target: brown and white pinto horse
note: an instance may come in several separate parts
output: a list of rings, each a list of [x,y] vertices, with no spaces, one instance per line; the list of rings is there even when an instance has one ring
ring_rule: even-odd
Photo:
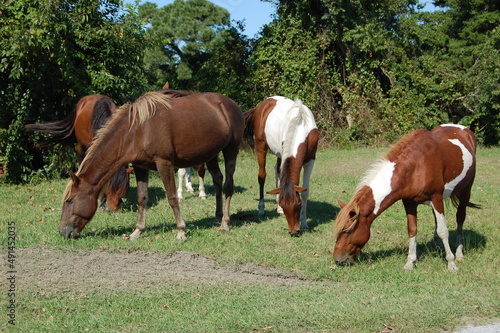
[[[145,229],[145,209],[147,201],[149,170],[158,170],[166,189],[168,201],[174,213],[178,231],[177,240],[185,240],[185,223],[179,208],[174,177],[174,167],[182,168],[205,163],[212,176],[216,193],[216,217],[222,219],[221,230],[228,230],[230,220],[229,209],[233,191],[233,178],[238,153],[244,130],[244,120],[241,110],[233,101],[222,95],[214,93],[193,94],[182,98],[173,98],[158,92],[151,92],[145,94],[133,103],[122,106],[106,125],[98,133],[79,169],[66,188],[59,231],[63,237],[77,238],[95,213],[97,206],[97,195],[110,177],[120,168],[129,163],[133,163],[137,181],[138,203],[138,219],[137,226],[129,239],[137,239]],[[226,177],[224,187],[226,200],[224,210],[222,203],[223,176],[218,164],[218,154],[222,151],[224,157]],[[198,133],[196,137],[191,136],[193,132]]]
[[[290,236],[300,236],[301,232],[309,229],[306,220],[307,201],[309,196],[309,182],[315,161],[318,141],[318,131],[313,114],[300,100],[293,101],[281,96],[275,96],[265,100],[256,107],[244,113],[245,119],[245,138],[256,150],[259,168],[258,176],[259,188],[259,216],[265,215],[264,206],[264,187],[266,175],[266,157],[268,149],[278,157],[275,169],[276,175],[276,188],[266,193],[277,195],[278,213],[284,213],[288,223]],[[304,170],[302,187],[299,187],[300,175],[302,167]]]
[[[74,110],[64,119],[57,121],[38,124],[29,124],[24,127],[29,131],[38,131],[44,133],[51,135],[50,136],[37,142],[40,147],[47,147],[57,143],[61,143],[67,146],[76,144],[76,151],[79,161],[83,160],[87,150],[97,132],[108,120],[116,111],[117,107],[109,97],[104,95],[95,94],[82,97],[78,102]],[[107,203],[110,209],[114,211],[118,210],[121,198],[125,195],[129,187],[129,175],[125,167],[119,169],[115,175],[110,180],[104,190],[103,203]]]
[[[456,271],[455,257],[450,248],[448,239],[449,235],[445,220],[443,199],[450,198],[457,208],[457,243],[456,256],[457,260],[463,259],[463,226],[467,207],[479,207],[469,202],[471,189],[475,176],[475,162],[476,140],[474,134],[465,126],[449,124],[439,126],[430,131],[424,130],[417,130],[402,138],[389,152],[366,176],[357,192],[347,205],[339,201],[341,209],[336,218],[334,232],[336,239],[333,258],[339,263],[350,263],[370,238],[370,227],[374,219],[398,200],[402,200],[407,216],[408,234],[410,238],[408,259],[404,269],[412,269],[417,259],[416,249],[417,219],[417,205],[426,203],[433,208],[436,228],[435,233],[442,241],[446,252],[449,270]]]

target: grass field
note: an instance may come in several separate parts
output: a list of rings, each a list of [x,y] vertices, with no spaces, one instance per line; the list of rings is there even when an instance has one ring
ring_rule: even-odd
[[[338,210],[337,199],[349,201],[364,171],[387,150],[363,148],[350,150],[320,150],[312,178],[308,217],[311,231],[298,238],[289,237],[285,218],[275,212],[274,197],[269,195],[266,205],[267,217],[261,220],[257,216],[257,164],[254,156],[246,151],[240,154],[235,178],[236,192],[231,207],[231,232],[217,232],[213,217],[215,203],[211,178],[207,177],[208,199],[203,201],[195,194],[187,194],[180,207],[188,227],[188,241],[180,243],[175,240],[175,222],[158,175],[152,174],[146,233],[136,242],[127,241],[125,236],[134,230],[136,218],[134,178],[130,192],[118,213],[98,211],[77,240],[65,240],[57,232],[62,203],[61,199],[67,180],[55,180],[38,184],[13,186],[0,183],[0,238],[2,261],[0,331],[34,332],[451,332],[462,325],[487,323],[500,320],[499,256],[500,250],[500,148],[479,148],[477,155],[477,173],[471,200],[482,206],[481,210],[469,209],[465,225],[465,260],[458,263],[459,273],[448,272],[443,250],[435,246],[433,239],[433,217],[429,207],[421,206],[419,210],[418,261],[414,271],[404,271],[408,241],[404,209],[399,201],[373,223],[371,238],[355,264],[349,267],[335,267],[332,257],[333,244],[332,237],[333,221]],[[16,257],[14,261],[7,261],[9,226],[15,227],[15,253],[28,248],[33,253],[51,250],[61,256],[99,252],[109,254],[167,254],[182,251],[201,254],[214,259],[221,268],[247,263],[252,263],[280,271],[300,282],[289,284],[218,280],[171,280],[148,286],[130,276],[125,289],[111,283],[107,289],[105,275],[124,268],[97,262],[88,267],[86,290],[82,290],[82,275],[67,273],[67,285],[75,280],[75,288],[63,288],[47,279],[51,270],[18,273],[14,285],[7,280],[10,263],[20,272],[28,258]],[[449,203],[446,214],[453,249],[455,237],[454,207]],[[9,300],[15,300],[15,326],[8,324]],[[268,165],[267,191],[274,185],[272,165]],[[66,264],[78,266],[78,261],[54,264],[53,271]],[[14,296],[7,295],[13,285],[16,291]],[[45,264],[41,255],[39,265]]]

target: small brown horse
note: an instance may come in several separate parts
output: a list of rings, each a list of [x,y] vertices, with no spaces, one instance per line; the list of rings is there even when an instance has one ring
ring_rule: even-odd
[[[463,259],[463,226],[467,207],[479,207],[469,202],[471,189],[475,176],[475,162],[476,140],[474,134],[462,125],[441,125],[431,131],[417,130],[402,138],[363,180],[358,191],[347,205],[339,201],[341,209],[336,218],[334,232],[336,239],[333,258],[339,263],[350,263],[370,238],[370,227],[374,219],[398,200],[402,200],[407,216],[408,234],[410,238],[409,253],[405,269],[412,269],[416,260],[417,206],[424,203],[430,205],[433,209],[436,227],[435,236],[442,240],[446,253],[449,270],[456,271],[455,257],[451,251],[448,238],[449,234],[445,220],[443,199],[450,198],[457,208],[457,243],[456,256],[457,260]]]
[[[313,114],[300,100],[295,101],[279,96],[274,96],[263,101],[255,108],[244,113],[245,119],[245,137],[256,150],[259,168],[258,176],[259,188],[259,216],[265,215],[264,206],[264,187],[266,175],[266,157],[268,149],[277,156],[276,171],[276,188],[266,193],[277,195],[278,213],[284,213],[288,223],[290,236],[300,236],[301,232],[309,229],[306,220],[307,201],[309,196],[309,182],[315,161],[318,141],[318,131]],[[303,187],[299,186],[301,168],[304,168],[303,181]]]
[[[185,240],[185,222],[180,213],[174,177],[174,167],[182,168],[205,163],[212,176],[216,193],[216,217],[222,219],[221,230],[227,230],[230,220],[229,209],[233,191],[233,178],[238,153],[244,130],[244,121],[242,113],[238,106],[230,99],[217,93],[206,93],[194,94],[180,98],[173,98],[158,92],[151,92],[145,94],[133,103],[122,106],[111,120],[98,134],[76,174],[73,174],[65,192],[60,227],[60,234],[65,237],[76,238],[95,213],[97,206],[97,195],[112,174],[128,162],[133,164],[137,180],[138,204],[138,222],[135,231],[131,234],[130,239],[137,239],[145,229],[145,215],[149,170],[158,170],[166,190],[168,201],[175,215],[178,232],[177,240]],[[224,211],[222,206],[222,190],[223,176],[218,164],[218,154],[222,151],[224,157],[226,177],[224,189],[226,199]],[[196,140],[191,134],[196,133]]]
[[[57,143],[61,143],[67,145],[73,145],[76,141],[76,151],[80,162],[84,158],[87,150],[97,132],[108,120],[116,111],[117,107],[109,97],[104,95],[95,94],[85,96],[79,100],[74,110],[64,119],[57,121],[38,124],[29,124],[24,127],[29,131],[37,131],[51,135],[49,137],[38,142],[39,147],[47,147]],[[111,210],[116,211],[118,210],[121,198],[125,195],[128,190],[129,184],[129,175],[125,167],[119,169],[115,175],[111,178],[104,191],[103,203],[106,202]]]

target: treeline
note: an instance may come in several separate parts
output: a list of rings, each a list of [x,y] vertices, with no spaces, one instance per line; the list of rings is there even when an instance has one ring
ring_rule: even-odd
[[[160,89],[167,80],[173,88],[200,91],[218,91],[234,99],[245,111],[271,95],[284,95],[290,98],[301,98],[315,113],[324,146],[346,147],[354,145],[387,143],[416,128],[431,128],[440,123],[449,122],[460,123],[473,129],[482,145],[498,145],[500,136],[500,4],[497,0],[435,0],[436,12],[423,12],[417,0],[346,1],[339,0],[273,0],[276,10],[273,21],[263,28],[258,38],[251,39],[243,34],[243,23],[232,21],[228,11],[205,0],[177,0],[161,9],[151,3],[124,4],[121,0],[13,0],[2,2],[0,10],[0,164],[7,165],[9,181],[20,182],[35,177],[43,178],[61,174],[71,166],[75,158],[61,147],[40,151],[34,144],[38,136],[23,131],[24,124],[63,119],[82,96],[94,93],[107,94],[119,105],[133,100],[147,91]]]

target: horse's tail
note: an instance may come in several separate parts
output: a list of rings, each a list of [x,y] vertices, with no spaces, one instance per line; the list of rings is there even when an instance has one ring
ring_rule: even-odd
[[[109,205],[113,211],[117,211],[119,207],[120,199],[125,196],[129,188],[129,174],[123,165],[110,179],[107,184],[106,193],[106,199]]]
[[[109,119],[116,110],[116,106],[113,102],[109,97],[105,96],[98,100],[95,104],[93,110],[91,121],[91,126],[94,137],[97,132]]]
[[[454,207],[457,208],[460,202],[460,201],[458,197],[459,196],[453,195],[452,194],[451,198],[450,198]],[[471,202],[468,202],[466,206],[470,208],[481,209],[482,209],[481,205],[476,204]]]
[[[255,147],[254,130],[254,121],[255,113],[257,108],[253,108],[243,113],[245,125],[244,134],[244,140],[247,145],[251,148],[253,149]]]
[[[74,124],[76,117],[76,110],[73,110],[67,117],[61,120],[46,123],[28,124],[24,127],[26,131],[37,131],[48,134],[51,136],[38,141],[37,144],[41,147],[48,147],[53,145],[57,143],[70,144],[75,142],[74,131]]]

